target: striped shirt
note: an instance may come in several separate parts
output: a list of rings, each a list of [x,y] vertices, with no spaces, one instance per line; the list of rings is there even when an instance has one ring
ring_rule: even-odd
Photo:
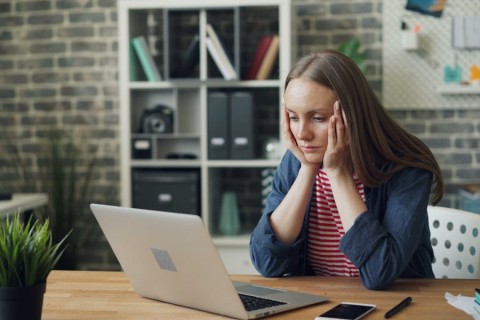
[[[359,271],[347,257],[340,251],[339,246],[340,239],[345,234],[332,192],[330,183],[326,172],[321,168],[316,176],[314,192],[311,203],[310,210],[308,234],[308,260],[315,274],[326,276],[359,276]],[[358,191],[365,202],[364,189],[364,185],[355,173],[353,177]]]

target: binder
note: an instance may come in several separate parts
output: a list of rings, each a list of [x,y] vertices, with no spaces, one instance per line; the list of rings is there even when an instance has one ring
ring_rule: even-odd
[[[251,93],[247,92],[234,92],[231,94],[230,107],[230,145],[231,159],[253,159],[254,155],[253,134],[254,136],[253,98]]]
[[[229,136],[228,97],[226,93],[222,92],[210,92],[208,95],[207,114],[208,126],[207,124],[208,140],[208,159],[229,159]]]

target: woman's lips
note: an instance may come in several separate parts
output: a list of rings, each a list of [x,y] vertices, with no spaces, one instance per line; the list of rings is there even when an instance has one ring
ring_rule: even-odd
[[[318,149],[318,147],[310,146],[302,146],[301,148],[304,153],[313,153],[317,151]]]

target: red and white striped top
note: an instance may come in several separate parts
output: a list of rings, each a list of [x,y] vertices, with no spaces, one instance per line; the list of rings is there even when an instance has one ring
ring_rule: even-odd
[[[331,276],[359,276],[359,271],[347,257],[340,251],[339,246],[340,239],[345,234],[333,195],[328,177],[324,170],[320,169],[316,177],[314,194],[312,198],[310,209],[308,236],[308,250],[307,254],[309,262],[316,275]],[[365,202],[364,189],[364,185],[355,173],[353,177],[358,191]]]

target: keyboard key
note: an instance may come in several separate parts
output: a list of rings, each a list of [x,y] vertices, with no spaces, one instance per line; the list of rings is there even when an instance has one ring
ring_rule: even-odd
[[[240,297],[247,311],[251,311],[255,310],[264,309],[270,307],[286,304],[285,302],[278,301],[259,297],[242,294],[239,294]]]

